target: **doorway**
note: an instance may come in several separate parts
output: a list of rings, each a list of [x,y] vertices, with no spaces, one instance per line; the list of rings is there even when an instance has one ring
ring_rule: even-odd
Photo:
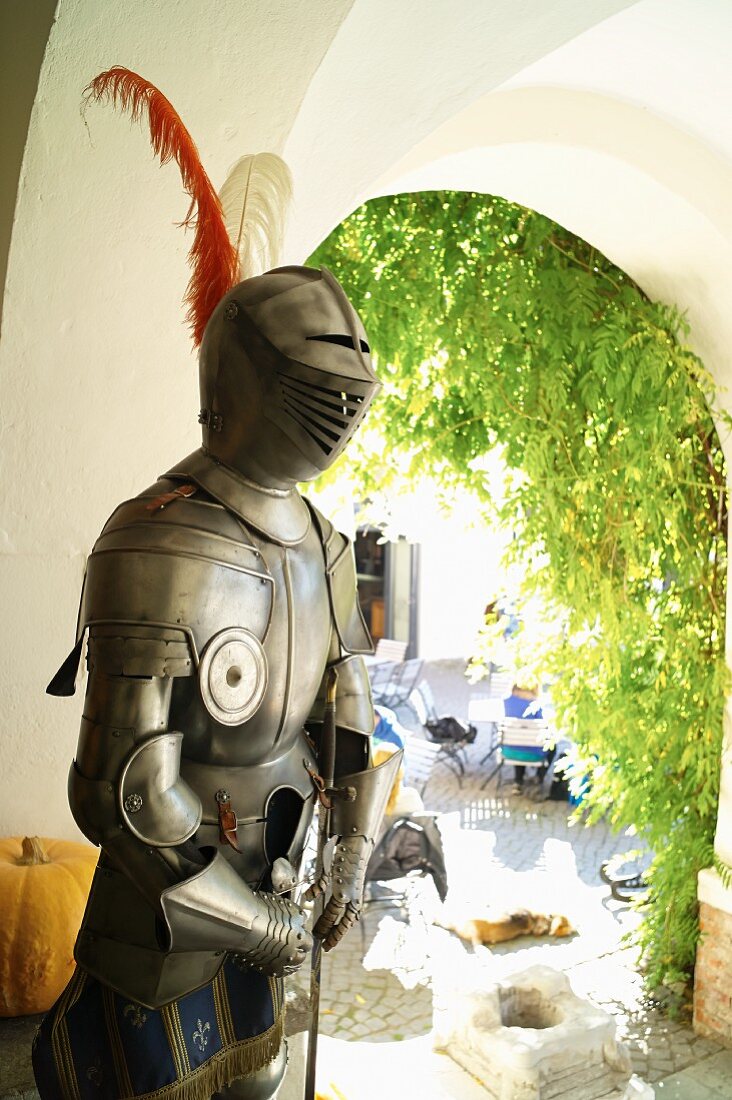
[[[406,659],[417,657],[418,620],[419,546],[402,539],[391,542],[386,540],[382,530],[377,527],[363,526],[357,529],[355,549],[360,606],[375,645],[383,637],[407,642]]]

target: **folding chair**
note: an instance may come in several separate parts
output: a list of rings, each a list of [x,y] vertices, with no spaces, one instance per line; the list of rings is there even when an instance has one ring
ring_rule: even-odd
[[[401,641],[393,639],[381,638],[377,643],[374,657],[375,663],[384,662],[393,662],[400,663],[404,661],[405,656],[408,643],[405,641]]]
[[[390,662],[383,664],[370,665],[369,673],[374,701],[393,709],[407,703],[421,672],[423,661],[418,659],[398,663]]]
[[[391,661],[385,661],[377,663],[371,661],[367,664],[367,668],[371,687],[372,696],[375,703],[385,703],[385,696],[388,690],[388,686],[395,672],[395,663]]]
[[[433,774],[434,768],[440,755],[440,746],[415,734],[411,734],[405,739],[404,752],[404,769],[403,786],[408,787],[414,787],[422,797]]]
[[[501,783],[501,770],[504,763],[522,767],[533,766],[540,768],[545,764],[545,746],[548,734],[548,724],[544,719],[504,718],[499,724],[496,766],[483,783],[481,789],[484,789],[498,773],[498,787]]]
[[[376,702],[384,701],[378,696],[384,692],[395,675],[396,670],[395,666],[403,664],[408,642],[385,638],[380,638],[377,643],[373,657],[367,657],[367,665],[371,681],[372,693]]]
[[[426,681],[422,681],[412,692],[409,700],[414,709],[418,719],[426,731],[428,738],[438,746],[441,754],[440,760],[456,777],[461,785],[466,770],[467,760],[466,747],[474,741],[477,734],[477,728],[452,716],[438,715],[430,687]]]

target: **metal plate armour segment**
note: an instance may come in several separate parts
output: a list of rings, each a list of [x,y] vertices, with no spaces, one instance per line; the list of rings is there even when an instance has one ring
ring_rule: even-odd
[[[215,720],[226,725],[238,725],[249,719],[257,710],[264,696],[267,684],[267,662],[263,647],[255,635],[243,628],[230,628],[219,633],[212,638],[202,656],[199,672],[199,680],[202,699],[208,711]]]

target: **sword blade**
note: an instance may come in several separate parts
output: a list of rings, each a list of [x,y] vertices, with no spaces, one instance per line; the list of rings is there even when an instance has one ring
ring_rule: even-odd
[[[316,1070],[319,1024],[319,1016],[321,981],[322,953],[322,942],[316,938],[311,956],[310,993],[310,1023],[308,1037],[307,1056],[305,1082],[305,1100],[315,1100]],[[322,903],[319,907],[321,913],[323,908]]]
[[[322,942],[316,937],[312,948],[310,984],[310,1021],[305,1081],[305,1100],[315,1100],[315,1087],[321,984],[322,954]],[[321,773],[327,793],[334,785],[336,727],[335,707],[337,671],[331,668],[328,677],[320,756]],[[318,848],[316,858],[316,881],[322,876],[324,868],[324,852],[328,837],[328,826],[329,812],[321,801],[318,807]],[[325,909],[326,895],[324,891],[316,901],[313,913],[313,927]]]

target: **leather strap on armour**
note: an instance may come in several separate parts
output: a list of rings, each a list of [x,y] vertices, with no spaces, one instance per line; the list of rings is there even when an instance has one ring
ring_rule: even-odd
[[[198,488],[192,484],[184,484],[171,491],[161,494],[145,505],[146,510],[152,514],[158,511],[162,510],[174,501],[181,498],[186,499],[194,495]]]
[[[223,789],[216,791],[216,799],[218,808],[219,839],[221,844],[229,844],[235,851],[240,852],[237,840],[237,819],[236,814],[232,807],[229,793]]]

